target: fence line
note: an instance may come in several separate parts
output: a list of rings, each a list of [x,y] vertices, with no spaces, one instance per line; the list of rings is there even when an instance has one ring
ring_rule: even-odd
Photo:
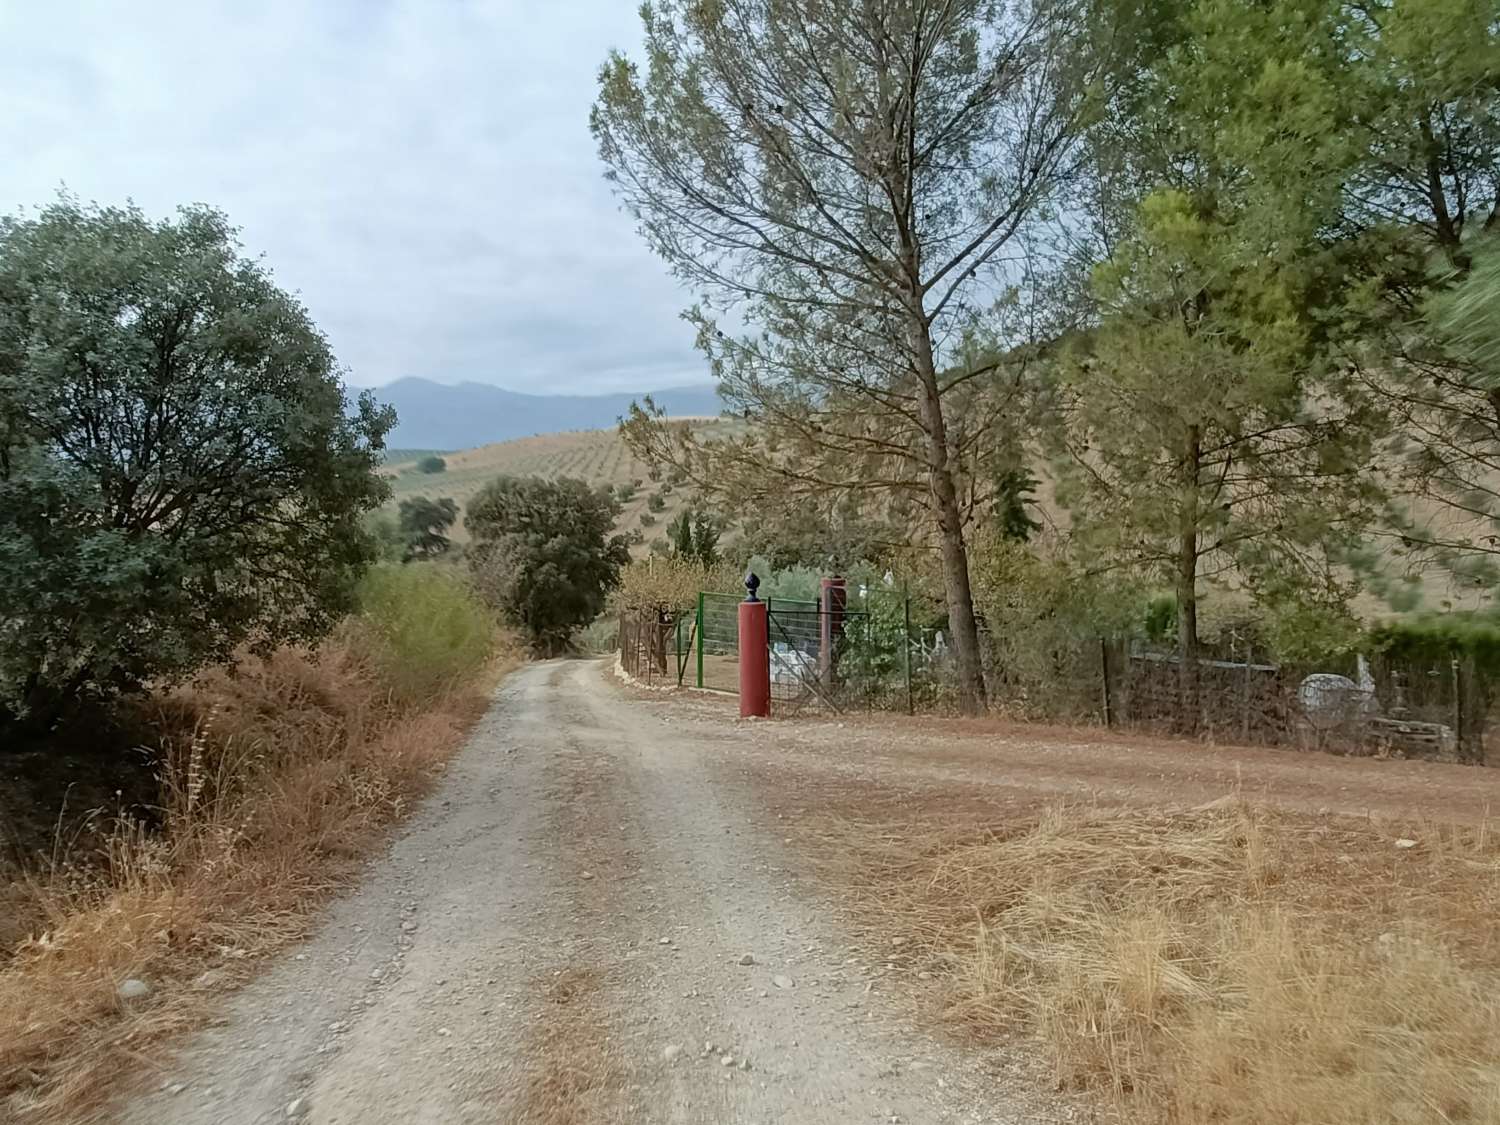
[[[998,635],[981,626],[987,690],[994,708],[1024,719],[1090,724],[1243,743],[1310,748],[1347,753],[1484,763],[1491,725],[1489,680],[1472,660],[1412,660],[1380,656],[1315,667],[1274,663],[1238,640],[1206,646],[1185,675],[1179,653],[1161,647],[1080,633]],[[833,611],[819,603],[767,598],[773,698],[782,715],[805,709],[947,712],[957,708],[957,673],[945,627],[931,612],[914,622],[912,601],[904,592],[860,587]],[[738,595],[703,592],[692,613],[622,612],[619,639],[622,666],[646,684],[690,685],[731,693],[738,687]]]

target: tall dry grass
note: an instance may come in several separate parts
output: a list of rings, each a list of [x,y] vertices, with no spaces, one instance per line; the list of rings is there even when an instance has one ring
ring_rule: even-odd
[[[23,887],[41,921],[0,967],[0,1120],[77,1121],[99,1111],[125,1074],[162,1038],[202,1020],[209,997],[249,974],[262,957],[305,933],[319,907],[428,785],[483,710],[487,686],[504,663],[491,658],[492,627],[476,599],[445,577],[419,567],[376,576],[363,612],[317,651],[284,650],[209,673],[152,701],[162,745],[160,808],[148,819],[119,816],[96,862],[55,862],[31,871]],[[145,1001],[123,1003],[117,988],[128,977],[147,981],[153,991]]]
[[[1236,808],[1175,817],[1059,810],[1006,832],[936,832],[922,829],[840,830],[839,877],[854,886],[859,909],[893,950],[892,960],[936,983],[941,1017],[972,1040],[1035,1035],[1048,1046],[1060,1087],[1092,1089],[1122,1120],[1194,1125],[1357,1125],[1500,1121],[1500,848],[1486,829],[1425,830],[1415,848],[1399,848],[1375,827],[1333,828]]]

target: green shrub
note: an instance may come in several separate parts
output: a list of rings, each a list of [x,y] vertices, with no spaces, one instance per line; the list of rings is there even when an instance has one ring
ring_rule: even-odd
[[[425,474],[436,474],[445,472],[447,467],[446,462],[442,457],[433,455],[423,458],[416,463],[418,471]]]
[[[574,641],[576,648],[583,653],[597,655],[613,652],[618,644],[619,618],[611,613],[599,618],[576,634]]]
[[[647,503],[647,508],[652,512],[661,512],[665,507],[665,500],[661,492],[654,492],[649,497]]]
[[[384,686],[403,703],[417,703],[436,697],[457,682],[475,673],[492,654],[496,625],[487,608],[460,573],[437,564],[421,563],[407,566],[379,565],[366,574],[357,591],[359,611],[352,624],[356,643],[369,656]]]
[[[396,517],[389,510],[382,509],[367,514],[363,522],[364,529],[374,543],[378,562],[401,562],[406,553],[406,545]]]
[[[1385,622],[1372,629],[1368,637],[1372,648],[1388,657],[1413,662],[1435,663],[1458,657],[1471,658],[1479,668],[1490,674],[1500,673],[1500,621],[1489,615],[1469,613],[1431,614]]]

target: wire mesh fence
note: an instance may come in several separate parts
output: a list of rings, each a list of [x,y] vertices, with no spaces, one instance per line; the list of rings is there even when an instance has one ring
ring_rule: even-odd
[[[699,595],[696,617],[696,633],[693,657],[695,683],[698,688],[729,692],[737,691],[739,682],[738,633],[738,608],[742,596],[704,592]]]
[[[1204,646],[1187,665],[1170,646],[1101,637],[1085,630],[1048,627],[997,629],[980,622],[986,691],[995,708],[1021,718],[1183,735],[1223,742],[1301,747],[1342,753],[1483,763],[1493,732],[1491,675],[1462,656],[1419,658],[1378,653],[1309,667],[1273,661],[1237,635]],[[834,602],[766,598],[772,702],[776,712],[875,710],[946,712],[957,708],[960,679],[945,618],[933,606],[919,605],[902,590],[861,586],[842,590]],[[704,592],[692,613],[624,614],[618,635],[624,670],[643,682],[736,692],[739,684],[738,614],[741,596]]]
[[[621,613],[618,635],[618,644],[621,666],[626,673],[649,686],[681,686],[685,678],[688,658],[693,649],[693,619],[670,611],[627,611]]]

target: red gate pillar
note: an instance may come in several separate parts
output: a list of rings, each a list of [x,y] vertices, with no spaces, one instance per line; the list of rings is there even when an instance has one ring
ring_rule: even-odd
[[[823,577],[820,583],[820,675],[825,683],[831,682],[835,643],[842,633],[847,599],[845,581],[841,576]]]
[[[770,667],[768,635],[768,612],[766,603],[758,600],[756,593],[759,583],[758,577],[752,573],[746,576],[747,599],[739,604],[738,619],[739,696],[741,717],[768,717],[770,713]]]

